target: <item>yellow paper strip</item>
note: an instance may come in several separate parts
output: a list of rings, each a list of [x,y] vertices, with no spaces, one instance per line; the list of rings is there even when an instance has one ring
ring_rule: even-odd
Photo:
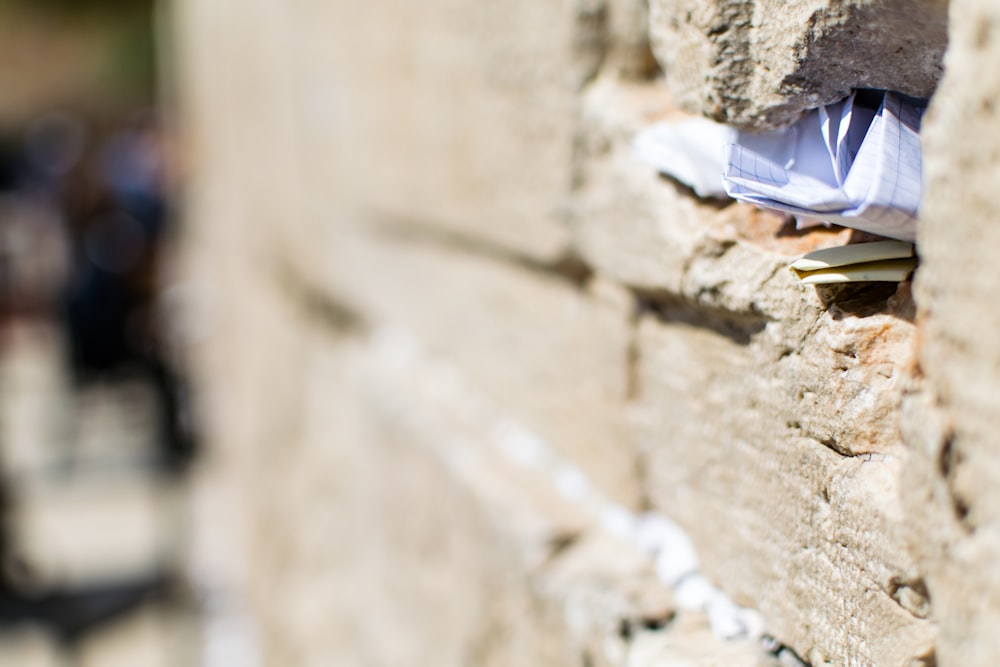
[[[809,285],[871,281],[899,282],[906,279],[916,266],[917,262],[914,258],[862,263],[849,266],[828,268],[815,271],[807,271],[793,270],[800,279],[800,283]]]
[[[913,257],[914,251],[913,244],[900,241],[883,241],[851,245],[824,249],[812,252],[805,255],[791,264],[792,269],[798,271],[814,271],[829,268],[889,260],[909,258]]]

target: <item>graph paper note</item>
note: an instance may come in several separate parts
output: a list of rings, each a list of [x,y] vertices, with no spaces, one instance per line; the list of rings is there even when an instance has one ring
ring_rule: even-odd
[[[774,133],[757,135],[741,132],[725,151],[724,180],[725,190],[731,197],[795,215],[853,228],[896,239],[914,242],[921,191],[921,156],[919,129],[926,103],[889,92],[853,94],[844,101],[812,111],[790,128]]]

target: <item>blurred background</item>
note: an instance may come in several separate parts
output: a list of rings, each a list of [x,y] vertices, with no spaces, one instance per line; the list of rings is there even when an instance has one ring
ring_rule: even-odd
[[[188,524],[188,471],[196,453],[197,430],[176,349],[177,332],[169,329],[173,285],[168,270],[176,222],[174,201],[177,155],[163,116],[152,0],[3,0],[0,4],[0,260],[0,602],[0,665],[198,665],[198,599],[183,566]]]

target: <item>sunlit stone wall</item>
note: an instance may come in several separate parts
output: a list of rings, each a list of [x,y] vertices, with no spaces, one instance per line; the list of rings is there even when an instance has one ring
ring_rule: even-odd
[[[177,0],[171,14],[181,114],[189,158],[187,266],[209,324],[193,349],[216,450],[206,473],[236,489],[247,544],[245,588],[253,603],[266,664],[589,665],[988,665],[997,645],[998,455],[993,448],[1000,356],[990,292],[1000,269],[990,258],[1000,146],[994,113],[995,10],[976,0],[941,2],[775,2],[594,0],[429,1]],[[910,283],[803,289],[786,269],[789,259],[811,249],[848,243],[850,230],[795,231],[783,219],[742,204],[703,200],[634,159],[633,134],[656,121],[701,113],[749,128],[771,127],[857,87],[885,87],[927,97],[941,82],[925,124],[927,178],[914,297]]]

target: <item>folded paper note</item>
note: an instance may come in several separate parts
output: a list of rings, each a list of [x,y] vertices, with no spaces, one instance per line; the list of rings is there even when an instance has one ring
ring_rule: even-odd
[[[661,173],[671,177],[694,190],[699,197],[727,198],[722,179],[726,146],[737,141],[738,132],[733,128],[699,117],[693,117],[677,122],[663,121],[655,124],[639,133],[633,141],[633,149],[636,157],[654,167]]]
[[[632,144],[637,157],[684,184],[703,197],[730,197],[793,215],[801,227],[821,223],[841,225],[900,240],[847,246],[810,253],[791,265],[802,284],[866,281],[900,281],[907,278],[916,265],[912,243],[916,236],[916,218],[920,203],[922,174],[919,127],[927,102],[886,91],[857,91],[844,100],[809,112],[791,127],[763,134],[746,133],[702,118],[660,122],[639,133]]]
[[[815,219],[905,241],[915,241],[916,220],[921,194],[921,154],[918,128],[927,103],[890,92],[865,91],[853,94],[843,101],[811,111],[792,127],[758,136],[740,131],[735,142],[726,148],[724,181],[726,192],[734,198],[792,214],[798,217]]]
[[[829,248],[812,252],[793,262],[790,267],[802,284],[822,284],[867,281],[883,281],[898,282],[906,279],[915,267],[914,246],[909,243],[898,241],[884,241]]]

